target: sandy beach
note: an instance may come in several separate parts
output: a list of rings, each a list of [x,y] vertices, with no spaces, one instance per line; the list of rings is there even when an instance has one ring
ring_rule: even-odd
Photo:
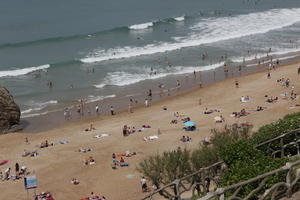
[[[60,200],[79,199],[87,196],[92,192],[104,196],[109,200],[139,199],[145,195],[141,190],[139,181],[142,175],[136,171],[136,166],[140,160],[147,156],[169,150],[175,149],[179,146],[189,148],[196,148],[204,137],[210,136],[210,130],[214,128],[222,128],[226,124],[241,123],[246,122],[254,125],[253,132],[261,126],[274,121],[289,113],[298,112],[300,107],[296,106],[299,100],[285,100],[281,94],[285,93],[290,94],[293,86],[295,93],[299,94],[300,90],[299,76],[297,72],[300,63],[295,63],[279,67],[271,72],[271,78],[267,79],[267,71],[262,71],[246,75],[238,78],[239,88],[235,88],[235,78],[227,79],[213,84],[209,84],[202,88],[198,87],[171,97],[157,101],[147,108],[142,106],[133,109],[133,113],[121,112],[114,116],[104,115],[83,120],[70,122],[49,130],[36,133],[15,133],[0,136],[0,160],[11,160],[8,164],[0,166],[0,171],[4,171],[7,167],[11,167],[14,175],[14,165],[17,161],[21,166],[26,165],[29,171],[37,174],[38,184],[38,192],[47,191],[51,192],[55,198]],[[26,199],[26,193],[22,180],[0,182],[0,199]],[[111,153],[121,154],[127,151],[137,152],[137,155],[125,159],[129,166],[112,170],[111,165]],[[186,132],[182,130],[183,124],[179,119],[178,124],[169,124],[174,118],[174,111],[189,118],[197,124],[197,130],[192,132]],[[124,125],[140,129],[144,125],[150,125],[151,127],[123,138],[122,129]],[[60,144],[40,149],[36,147],[46,140],[55,143],[60,141],[67,140],[69,144]],[[251,114],[238,118],[229,117],[232,112],[238,112],[244,109]],[[90,155],[96,160],[96,165],[85,166],[82,160]],[[28,151],[38,150],[38,157],[22,157],[25,148]],[[290,79],[290,87],[282,86],[277,80],[284,77]],[[277,102],[271,103],[266,102],[266,95],[280,98]],[[144,141],[144,137],[157,135],[159,128],[161,133],[156,140]],[[192,143],[181,143],[180,139],[183,135],[191,137]],[[91,148],[92,152],[82,153],[76,152],[80,147]],[[225,123],[216,123],[213,118],[222,115],[225,119]],[[244,103],[239,101],[241,96],[249,96],[251,101]],[[210,114],[204,114],[205,108],[221,110]],[[71,178],[76,178],[80,181],[80,185],[71,185]],[[91,131],[84,131],[92,122],[96,130]],[[99,138],[93,137],[100,134],[107,134],[110,136]],[[257,106],[267,107],[262,111],[256,111]],[[25,143],[26,136],[30,144]],[[162,109],[165,105],[167,110]],[[201,105],[198,104],[201,98]],[[30,191],[31,196],[34,191]]]

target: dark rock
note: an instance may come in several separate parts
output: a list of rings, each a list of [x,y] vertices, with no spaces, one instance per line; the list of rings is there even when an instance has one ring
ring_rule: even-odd
[[[20,110],[19,106],[15,103],[12,96],[6,88],[2,86],[0,86],[0,134],[2,134],[10,132],[14,132],[20,130],[21,130],[20,121]]]

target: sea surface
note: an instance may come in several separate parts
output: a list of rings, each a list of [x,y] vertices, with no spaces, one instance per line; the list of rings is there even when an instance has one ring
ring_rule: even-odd
[[[78,103],[79,98],[89,102],[93,102],[109,98],[116,98],[130,95],[134,96],[137,92],[149,90],[150,85],[156,85],[179,75],[196,71],[203,71],[221,67],[225,61],[225,57],[232,62],[238,63],[244,60],[258,59],[268,54],[281,59],[291,57],[299,51],[300,39],[300,0],[171,0],[53,0],[49,1],[33,0],[12,0],[0,2],[0,84],[8,88],[21,108],[23,118],[43,114]],[[202,57],[203,53],[207,55],[203,61]],[[48,86],[52,81],[52,87]]]

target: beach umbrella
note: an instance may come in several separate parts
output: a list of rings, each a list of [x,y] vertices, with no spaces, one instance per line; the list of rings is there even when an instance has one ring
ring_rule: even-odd
[[[188,121],[183,124],[187,127],[189,127],[196,126],[195,122],[189,121]]]

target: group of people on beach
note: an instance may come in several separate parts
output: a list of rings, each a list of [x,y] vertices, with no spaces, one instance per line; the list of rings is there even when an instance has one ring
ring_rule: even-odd
[[[4,181],[11,180],[17,180],[26,176],[31,173],[28,171],[26,166],[20,166],[18,162],[16,163],[15,164],[15,172],[13,175],[11,168],[9,167],[4,170],[4,172],[0,171],[0,180]]]

